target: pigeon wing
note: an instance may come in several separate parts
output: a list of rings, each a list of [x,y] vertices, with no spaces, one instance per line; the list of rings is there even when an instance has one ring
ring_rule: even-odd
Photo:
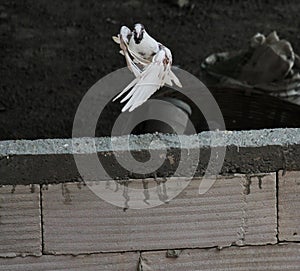
[[[172,80],[177,86],[181,88],[182,86],[181,82],[179,80],[176,75],[175,75],[171,69],[170,69],[168,74],[168,78],[171,82],[171,83],[170,85],[167,81],[166,84],[169,84],[170,86],[174,85],[172,83]]]
[[[130,57],[127,50],[126,50],[124,51],[123,51],[127,64],[128,67],[130,71],[132,71],[135,76],[135,77],[139,77],[142,71],[139,68]]]
[[[166,47],[162,45],[166,53],[166,57],[169,59],[168,64],[166,68],[167,69],[166,74],[165,81],[164,83],[169,85],[171,86],[173,85],[172,80],[178,87],[182,87],[182,85],[177,77],[173,72],[171,69],[172,61],[172,55],[170,50]]]
[[[135,62],[142,65],[144,67],[150,64],[152,62],[146,59],[141,58],[139,55],[129,48],[129,46],[127,47],[129,52],[132,56],[134,60],[134,62]]]
[[[125,42],[126,46],[128,46],[130,38],[132,34],[131,30],[127,27],[126,26],[122,26],[120,30],[120,34],[117,35],[119,36],[112,36],[113,41],[118,44],[120,44],[121,43],[120,38],[121,36],[124,42]]]
[[[130,84],[126,89],[127,92],[130,88],[129,86],[134,85],[130,92],[121,100],[121,103],[127,101],[126,105],[123,107],[122,112],[129,110],[129,112],[133,111],[136,108],[148,100],[150,96],[158,90],[164,83],[164,79],[166,68],[165,62],[166,54],[164,50],[160,50],[153,58],[152,64],[149,64],[141,74],[139,78],[137,78],[132,82]]]
[[[131,30],[126,26],[122,26],[120,30],[120,35],[123,39],[123,40],[126,44],[128,46],[130,38],[131,38],[132,34]]]
[[[141,71],[131,58],[128,52],[128,47],[129,41],[132,35],[132,34],[131,30],[127,27],[126,26],[122,26],[120,30],[120,34],[117,35],[119,36],[113,36],[112,39],[118,44],[120,44],[120,49],[121,47],[120,54],[121,54],[125,56],[125,59],[128,67],[130,71],[134,73],[135,77],[137,77],[140,75]]]

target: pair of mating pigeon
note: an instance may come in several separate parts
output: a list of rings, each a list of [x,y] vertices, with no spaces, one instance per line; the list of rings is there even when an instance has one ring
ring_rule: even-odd
[[[122,112],[129,110],[129,113],[148,100],[150,96],[160,88],[166,84],[172,86],[174,82],[178,87],[182,87],[181,83],[171,69],[172,61],[172,55],[169,49],[151,37],[145,30],[144,26],[138,23],[134,25],[134,29],[131,31],[128,27],[124,26],[121,27],[120,32],[117,37],[113,37],[114,41],[119,44],[121,49],[120,53],[125,56],[128,68],[136,77],[118,96],[114,98],[114,101],[128,91],[127,95],[121,100],[121,103],[127,101],[126,105],[123,107]]]

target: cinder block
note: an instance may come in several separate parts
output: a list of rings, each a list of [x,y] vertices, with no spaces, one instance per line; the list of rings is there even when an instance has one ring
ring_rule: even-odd
[[[177,251],[178,258],[171,257],[167,257],[167,251],[149,252],[142,253],[142,261],[141,259],[142,270],[153,271],[151,270],[168,271],[170,270],[175,271],[212,271],[210,270],[219,271],[229,270],[242,271],[258,271],[276,271],[280,270],[291,271],[298,271],[300,264],[300,244],[282,244],[278,245],[273,245],[246,247],[232,247],[221,250],[215,248],[211,249],[198,249]]]
[[[279,210],[279,239],[289,241],[300,241],[300,171],[295,171],[287,172],[283,175],[281,170],[278,175],[279,177],[279,190],[278,194],[279,196],[278,200]]]
[[[234,243],[238,245],[276,243],[277,223],[275,173],[266,175],[252,176],[219,177],[212,188],[205,195],[199,195],[199,179],[193,180],[187,188],[178,196],[168,203],[155,208],[135,210],[131,209],[124,210],[108,203],[99,198],[86,186],[80,186],[75,183],[52,185],[42,191],[43,197],[44,237],[45,252],[50,253],[70,253],[74,254],[92,252],[104,252],[180,248],[188,248],[218,246],[228,246]],[[128,188],[141,186],[141,179],[129,182],[128,187],[119,186],[118,189],[124,189],[124,194]],[[154,180],[146,180],[149,187],[157,184]],[[123,198],[130,202],[130,194]]]
[[[114,253],[104,254],[82,255],[74,257],[70,255],[66,256],[56,255],[44,255],[41,257],[31,257],[31,256],[23,258],[19,257],[15,258],[0,258],[0,271],[63,271],[93,271],[97,270],[106,271],[114,271],[118,270],[127,271],[137,271],[138,261],[139,255],[136,253],[130,253]]]
[[[40,200],[40,189],[39,185],[23,186],[24,185],[11,186],[9,185],[0,187],[0,256],[5,256],[7,257],[19,255],[41,255],[42,248],[41,231]]]

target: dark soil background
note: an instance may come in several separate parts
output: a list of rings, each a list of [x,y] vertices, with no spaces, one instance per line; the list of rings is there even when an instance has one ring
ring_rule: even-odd
[[[58,0],[14,0],[0,0],[0,7],[0,134],[0,139],[25,139],[71,137],[72,124],[77,107],[86,91],[98,80],[105,75],[126,65],[122,56],[118,54],[118,47],[113,43],[111,36],[117,34],[122,24],[130,27],[137,22],[144,23],[149,33],[172,50],[174,63],[198,77],[202,77],[200,65],[204,58],[212,53],[245,47],[251,36],[257,32],[267,34],[276,29],[279,36],[290,41],[296,52],[300,50],[300,0],[290,1],[194,1],[188,6],[181,8],[172,1],[157,1],[79,0],[66,1]],[[112,103],[101,121],[97,135],[110,135],[111,120],[120,113],[120,104]],[[228,102],[232,108],[240,101]],[[245,124],[245,128],[261,128],[262,125],[249,127]],[[234,126],[228,128],[239,128]]]

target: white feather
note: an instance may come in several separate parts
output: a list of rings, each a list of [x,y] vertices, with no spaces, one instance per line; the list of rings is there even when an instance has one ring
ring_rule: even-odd
[[[129,43],[128,37],[131,35],[132,35],[132,34],[131,30],[127,27],[126,26],[122,26],[120,32],[120,34],[127,46]]]
[[[128,86],[113,99],[113,101],[117,100],[119,98],[124,94],[138,82],[138,78],[135,78]]]
[[[129,109],[129,113],[130,112],[148,100],[149,97],[161,87],[162,83],[162,79],[164,68],[163,62],[165,57],[165,53],[162,49],[153,59],[153,62],[142,72],[140,77],[135,79],[137,79],[136,83],[133,88],[130,92],[122,101],[123,102],[129,99],[126,105],[123,107],[122,112],[123,112]]]
[[[170,70],[168,76],[170,77],[170,81],[171,79],[177,86],[181,88],[182,86],[182,85],[177,77],[173,72],[174,71]]]
[[[136,53],[128,46],[128,50],[129,52],[133,57],[135,62],[136,62],[144,66],[146,66],[150,64],[152,62],[146,59],[144,59]]]
[[[120,40],[119,35],[117,36],[112,36],[112,38],[115,43],[120,44]]]
[[[125,58],[129,69],[132,71],[135,76],[136,77],[137,77],[141,74],[141,70],[138,67],[132,60],[129,55],[127,51],[123,51],[124,53]]]

